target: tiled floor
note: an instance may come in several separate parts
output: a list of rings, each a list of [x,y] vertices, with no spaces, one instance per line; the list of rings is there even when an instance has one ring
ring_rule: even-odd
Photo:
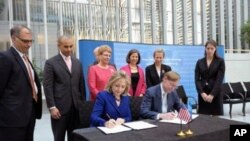
[[[53,141],[53,137],[50,122],[50,114],[49,114],[47,109],[45,108],[44,107],[43,115],[42,119],[37,121],[35,132],[35,138],[34,136],[35,141]],[[242,111],[241,113],[242,106],[241,104],[237,104],[233,105],[232,114],[232,118],[231,120],[241,121],[245,122],[250,123],[250,104],[248,103],[247,102],[246,109],[246,116],[242,116]],[[224,116],[221,116],[221,118],[230,119],[229,114],[229,107],[227,103],[225,106],[224,104]]]

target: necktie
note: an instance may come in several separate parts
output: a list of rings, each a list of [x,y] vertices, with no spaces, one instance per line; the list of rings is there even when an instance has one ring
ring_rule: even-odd
[[[70,59],[70,56],[66,57],[65,58],[65,62],[70,72],[71,72],[72,63]]]
[[[30,82],[32,89],[32,95],[33,99],[37,102],[37,96],[35,88],[35,83],[32,75],[31,68],[28,58],[25,54],[23,57],[25,61],[26,66],[28,73]]]
[[[162,113],[166,113],[167,111],[167,93],[164,93],[162,97]]]

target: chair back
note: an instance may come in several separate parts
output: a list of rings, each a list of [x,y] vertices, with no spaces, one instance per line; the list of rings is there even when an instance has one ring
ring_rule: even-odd
[[[131,96],[130,99],[130,107],[131,111],[132,121],[139,120],[140,118],[140,110],[143,97],[139,97]]]
[[[243,83],[245,87],[246,92],[245,93],[245,97],[246,101],[248,101],[249,103],[250,99],[250,82],[243,82]]]
[[[244,100],[245,95],[244,97],[245,93],[245,91],[241,83],[242,82],[235,82],[233,83],[231,82],[229,83],[232,89],[233,95],[232,99],[233,98],[243,98]]]
[[[184,88],[183,85],[181,85],[177,87],[176,91],[182,103],[184,103],[186,106],[187,102],[188,99]]]
[[[197,112],[198,108],[198,103],[196,99],[194,98],[196,97],[189,96],[187,95],[183,85],[181,85],[177,87],[176,91],[181,101],[182,102],[186,105],[188,106],[188,104],[191,104],[187,102],[189,101],[187,100],[192,99],[193,102],[192,103],[190,106],[193,108],[191,109],[196,109]]]
[[[82,106],[83,106],[80,115],[81,113],[81,120],[80,118],[81,126],[82,128],[86,128],[90,127],[90,121],[91,115],[94,105],[95,102],[93,101],[84,101]]]

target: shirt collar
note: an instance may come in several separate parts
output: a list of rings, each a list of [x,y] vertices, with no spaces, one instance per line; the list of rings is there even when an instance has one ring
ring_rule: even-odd
[[[68,58],[69,57],[71,61],[71,56],[65,57],[67,56],[63,55],[63,54],[60,50],[60,54],[65,61],[67,57]]]
[[[20,56],[22,59],[24,55],[27,55],[21,52],[13,45],[13,47],[17,52]]]
[[[160,83],[161,93],[162,97],[164,94],[167,94],[167,92],[165,92],[163,88],[163,84],[161,83]]]

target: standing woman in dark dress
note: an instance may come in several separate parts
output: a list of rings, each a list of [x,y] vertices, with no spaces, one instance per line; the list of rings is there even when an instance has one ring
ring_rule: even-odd
[[[126,58],[126,61],[128,64],[122,67],[121,66],[121,70],[125,71],[131,78],[131,87],[129,91],[129,95],[133,96],[137,96],[141,97],[145,94],[146,88],[146,84],[144,76],[144,72],[143,69],[137,64],[140,64],[141,57],[139,51],[135,49],[133,49],[129,51]]]
[[[199,114],[216,115],[223,115],[223,98],[221,94],[220,96],[220,88],[223,82],[223,80],[225,72],[225,64],[224,59],[218,56],[216,49],[217,46],[215,41],[214,40],[210,40],[206,42],[205,47],[205,57],[198,60],[196,64],[195,73],[195,83],[198,94],[198,100],[199,104],[198,111]]]

